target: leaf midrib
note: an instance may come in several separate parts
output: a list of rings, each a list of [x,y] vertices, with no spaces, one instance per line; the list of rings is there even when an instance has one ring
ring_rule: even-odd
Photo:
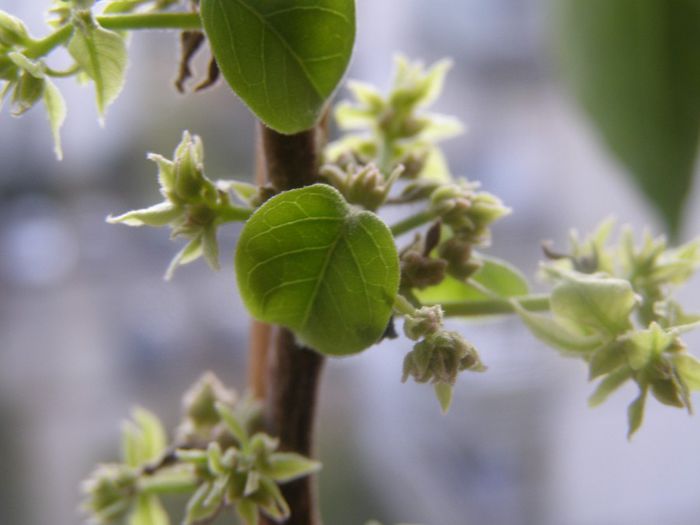
[[[328,254],[319,273],[310,296],[302,321],[300,330],[305,331],[308,324],[310,314],[315,304],[322,284],[324,280],[330,264],[331,259],[332,259],[340,241],[345,235],[347,223],[344,221],[338,231],[338,234],[333,242],[329,247]]]
[[[283,36],[265,16],[256,9],[243,0],[235,0],[257,18],[263,26],[263,31],[266,28],[275,36],[296,62],[299,67],[302,71],[304,76],[313,89],[316,94],[320,99],[324,99],[325,96],[320,88],[315,83],[303,60],[294,50],[289,43]],[[223,16],[228,20],[227,10],[222,7]]]

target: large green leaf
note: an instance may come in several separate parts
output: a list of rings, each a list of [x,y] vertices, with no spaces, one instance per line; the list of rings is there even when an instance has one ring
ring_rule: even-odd
[[[304,343],[324,354],[342,355],[360,352],[379,340],[387,326],[399,285],[399,262],[392,235],[384,223],[373,214],[350,207],[336,190],[326,185],[314,186],[288,191],[269,200],[253,214],[242,231],[235,258],[238,283],[243,301],[254,317],[267,322],[290,327]]]
[[[575,93],[599,129],[607,145],[629,170],[635,181],[660,212],[672,233],[677,232],[682,216],[682,205],[690,187],[700,131],[700,0],[553,0],[557,15],[559,39],[558,44],[563,71]]]
[[[351,56],[355,33],[355,0],[201,0],[200,8],[203,25],[220,69],[231,87],[266,125],[281,133],[292,134],[312,127],[319,118],[327,102],[344,74]]]
[[[89,14],[82,14],[75,19],[76,29],[68,45],[68,51],[85,73],[95,84],[96,99],[98,111],[102,119],[106,109],[116,98],[121,91],[124,85],[127,62],[127,51],[124,36],[100,27]]]

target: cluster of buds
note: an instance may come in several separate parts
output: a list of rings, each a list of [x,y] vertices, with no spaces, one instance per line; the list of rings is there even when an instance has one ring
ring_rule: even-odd
[[[320,469],[320,464],[296,454],[277,452],[279,442],[265,434],[257,433],[249,437],[244,425],[232,410],[219,404],[217,408],[229,431],[235,436],[237,443],[224,451],[218,442],[211,443],[206,450],[178,450],[177,458],[192,465],[199,479],[203,481],[188,503],[185,524],[198,523],[211,519],[225,506],[235,506],[240,518],[248,525],[256,523],[259,510],[277,522],[289,518],[290,510],[277,485],[308,475]]]
[[[404,171],[403,165],[399,165],[386,178],[374,164],[362,165],[357,164],[351,156],[345,156],[336,164],[326,164],[321,169],[321,175],[327,179],[345,198],[349,203],[357,205],[371,211],[376,211],[387,199],[392,186]]]
[[[417,234],[412,244],[400,252],[401,282],[401,289],[422,289],[439,284],[445,279],[448,262],[443,259],[432,257],[432,252],[439,242],[441,231],[441,225],[438,220],[428,231],[424,239]]]
[[[501,200],[489,193],[477,191],[479,184],[462,180],[458,183],[441,186],[432,192],[430,199],[430,208],[435,215],[440,217],[444,224],[450,227],[456,236],[473,245],[485,245],[490,241],[490,227],[492,223],[510,213],[510,209],[504,206]]]
[[[157,496],[146,489],[147,485],[156,478],[145,474],[149,466],[165,457],[167,446],[165,433],[159,420],[154,414],[142,409],[135,409],[133,415],[133,421],[128,421],[124,424],[122,434],[122,445],[123,463],[106,464],[98,466],[82,486],[86,498],[82,509],[87,512],[93,522],[104,524],[114,523],[125,519],[130,523],[139,523],[138,515],[145,514],[152,516],[163,515],[164,511]],[[183,480],[187,483],[190,477],[190,473],[174,467],[169,473],[165,486],[179,485]]]
[[[30,58],[25,51],[33,42],[23,22],[17,18],[0,10],[0,108],[6,98],[10,98],[11,112],[13,116],[20,116],[36,105],[39,101],[43,101],[54,137],[56,155],[60,159],[62,155],[60,141],[59,130],[65,119],[66,113],[65,103],[59,90],[50,79],[47,66],[41,61]]]
[[[459,121],[451,117],[425,112],[425,108],[431,105],[441,93],[445,77],[451,65],[449,61],[441,61],[427,69],[420,63],[412,63],[398,56],[392,87],[388,95],[384,96],[373,86],[359,82],[349,82],[349,88],[355,98],[355,103],[343,102],[337,106],[336,117],[340,129],[358,131],[347,135],[337,142],[330,144],[326,152],[327,159],[332,162],[338,159],[341,155],[351,153],[364,164],[375,162],[384,173],[389,173],[397,164],[402,164],[407,168],[403,176],[410,177],[422,176],[430,156],[438,151],[436,144],[461,133],[463,128]]]
[[[182,141],[175,150],[174,158],[170,160],[156,154],[150,154],[149,159],[157,163],[159,169],[158,180],[164,201],[148,208],[129,212],[116,217],[108,217],[108,222],[125,224],[131,226],[170,226],[172,238],[182,236],[190,241],[173,259],[166,273],[166,279],[170,278],[177,267],[191,262],[203,255],[213,269],[219,269],[219,251],[217,237],[217,229],[223,223],[247,219],[252,212],[251,208],[233,205],[227,190],[231,185],[226,183],[218,185],[205,176],[203,163],[204,159],[203,146],[200,138],[184,132]]]
[[[400,305],[399,310],[405,315],[404,332],[408,338],[416,342],[411,352],[407,354],[404,360],[402,382],[411,377],[418,383],[432,383],[443,410],[446,412],[449,408],[452,396],[452,389],[459,373],[466,370],[480,372],[486,370],[475,348],[458,333],[444,329],[442,308],[438,305],[415,309],[404,300],[399,300]]]
[[[126,423],[123,430],[123,463],[100,465],[82,485],[86,498],[83,507],[93,522],[104,524],[120,522],[137,523],[170,523],[159,499],[161,495],[186,492],[191,494],[186,510],[184,524],[189,525],[214,519],[225,507],[234,507],[245,525],[257,524],[260,511],[278,522],[289,517],[289,508],[277,485],[318,471],[321,464],[294,453],[278,452],[278,441],[263,433],[251,433],[256,425],[258,405],[245,401],[236,401],[235,393],[225,388],[213,374],[206,374],[187,393],[184,400],[184,417],[174,445],[168,447],[164,429],[155,415],[141,409],[134,411],[134,420]]]

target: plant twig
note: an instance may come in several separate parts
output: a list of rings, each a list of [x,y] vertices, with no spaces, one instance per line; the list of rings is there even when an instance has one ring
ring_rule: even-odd
[[[266,431],[280,439],[280,449],[296,452],[309,457],[313,456],[314,428],[318,390],[325,358],[316,352],[300,345],[289,330],[276,326],[267,357],[268,365],[267,381],[264,386],[266,392],[265,415]],[[283,135],[261,125],[261,135],[267,179],[276,191],[283,191],[312,184],[318,182],[318,130],[314,129],[292,135]],[[282,486],[282,492],[290,507],[291,515],[284,525],[319,525],[320,521],[315,488],[315,477],[306,477]],[[267,517],[262,516],[261,525],[274,525]]]

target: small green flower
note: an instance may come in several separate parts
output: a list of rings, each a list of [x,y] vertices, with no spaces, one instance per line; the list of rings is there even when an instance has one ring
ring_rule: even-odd
[[[185,237],[189,241],[171,262],[166,273],[166,279],[170,279],[178,266],[187,264],[203,256],[213,269],[219,269],[219,248],[217,238],[217,230],[220,225],[227,222],[245,220],[252,213],[251,209],[233,205],[224,185],[219,186],[205,176],[203,146],[200,138],[184,132],[182,141],[175,150],[173,161],[156,154],[149,155],[149,159],[157,163],[159,170],[158,178],[164,201],[148,208],[132,211],[116,217],[109,216],[107,221],[111,223],[120,223],[132,226],[151,226],[155,227],[170,226],[172,238]]]
[[[321,169],[321,173],[345,198],[349,203],[358,205],[370,211],[376,211],[387,199],[392,186],[401,175],[404,170],[403,166],[398,166],[386,179],[373,163],[362,167],[352,160],[347,160],[338,164],[326,164]]]
[[[608,242],[615,222],[608,219],[593,234],[581,241],[576,233],[571,234],[570,254],[557,254],[548,246],[545,251],[549,261],[541,265],[542,273],[554,286],[550,300],[551,316],[530,313],[513,300],[514,307],[525,323],[536,336],[569,356],[581,358],[589,364],[589,379],[601,380],[590,399],[591,405],[598,405],[624,384],[632,381],[639,387],[639,395],[628,408],[629,435],[634,434],[642,424],[647,397],[651,393],[660,403],[692,410],[690,392],[700,389],[700,361],[688,353],[680,335],[700,325],[700,315],[688,314],[670,295],[673,288],[689,279],[700,264],[700,241],[694,241],[674,249],[668,249],[665,240],[646,234],[641,246],[637,246],[629,229],[624,230],[618,247],[610,246]]]

